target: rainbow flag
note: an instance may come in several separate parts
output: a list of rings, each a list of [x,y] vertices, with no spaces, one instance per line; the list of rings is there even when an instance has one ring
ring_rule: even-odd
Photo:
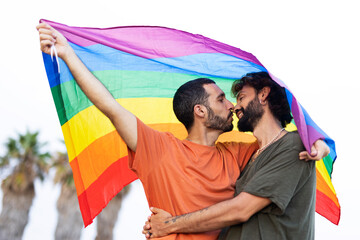
[[[109,28],[104,29],[73,27],[46,20],[40,20],[49,24],[65,36],[79,57],[93,74],[104,84],[118,102],[144,122],[155,129],[162,131],[168,131],[180,138],[186,138],[186,130],[177,120],[172,110],[172,97],[178,87],[187,81],[200,77],[206,77],[214,80],[233,103],[237,101],[230,97],[230,89],[233,81],[250,72],[268,71],[253,55],[240,49],[202,36],[164,27],[137,26]],[[128,168],[126,147],[111,123],[88,99],[76,84],[67,66],[60,58],[58,62],[47,54],[42,54],[51,90],[62,129],[76,186],[80,208],[85,226],[89,225],[92,221],[115,195],[125,186],[138,177]],[[288,129],[297,129],[308,151],[316,139],[321,138],[330,146],[331,154],[317,163],[317,188],[316,211],[337,225],[340,218],[340,206],[331,181],[332,166],[336,158],[335,143],[312,120],[283,82],[273,76],[274,81],[285,87],[294,119],[293,123],[288,125]],[[253,136],[235,131],[221,135],[219,141],[254,141]]]

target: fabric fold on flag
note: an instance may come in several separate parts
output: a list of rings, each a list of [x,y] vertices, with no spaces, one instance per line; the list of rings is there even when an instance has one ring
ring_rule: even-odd
[[[186,135],[186,130],[177,120],[172,110],[172,98],[177,88],[187,81],[201,77],[213,79],[231,101],[236,102],[229,93],[234,80],[252,72],[268,71],[255,56],[240,49],[203,36],[165,27],[141,26],[102,28],[71,27],[66,25],[46,20],[39,20],[47,23],[64,35],[76,53],[89,70],[100,80],[118,102],[149,126],[160,131],[169,131],[182,140]],[[45,67],[56,109],[62,129],[76,186],[79,204],[85,226],[89,225],[107,204],[122,188],[138,178],[128,167],[127,148],[110,121],[91,103],[78,86],[65,63],[60,59],[54,62],[51,56],[43,53]],[[327,157],[316,163],[317,181],[316,211],[336,225],[340,218],[340,206],[331,179],[336,153],[334,141],[316,125],[285,84],[270,73],[274,81],[285,87],[288,100],[294,119],[292,123],[287,126],[287,130],[298,130],[305,147],[309,152],[313,143],[318,139],[324,139],[331,151]],[[255,141],[253,136],[235,130],[220,136],[219,141]]]

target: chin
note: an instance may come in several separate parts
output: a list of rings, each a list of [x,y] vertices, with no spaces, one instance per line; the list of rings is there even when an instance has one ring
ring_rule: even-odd
[[[237,126],[239,131],[242,132],[253,132],[253,127],[249,125],[243,125],[239,126],[240,125]]]
[[[224,132],[229,132],[233,130],[233,125],[230,126],[226,127],[228,128],[225,128]]]

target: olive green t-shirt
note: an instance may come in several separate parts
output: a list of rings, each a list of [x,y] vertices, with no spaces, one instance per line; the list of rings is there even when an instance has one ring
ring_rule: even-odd
[[[220,235],[220,239],[233,240],[237,240],[241,239],[250,240],[262,239],[267,240],[299,240],[314,239],[315,205],[316,182],[315,161],[299,161],[299,152],[304,150],[302,142],[297,132],[290,132],[265,149],[253,162],[249,161],[248,165],[241,174],[236,183],[236,196],[241,192],[246,192],[257,196],[269,198],[272,203],[251,217],[247,222],[230,227],[225,234]]]

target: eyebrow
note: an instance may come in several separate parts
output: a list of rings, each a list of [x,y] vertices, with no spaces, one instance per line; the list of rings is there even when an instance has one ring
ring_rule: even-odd
[[[225,93],[223,92],[217,96],[217,100],[219,98],[225,97]]]
[[[237,100],[239,98],[241,94],[246,94],[241,90],[237,93],[236,98]]]

